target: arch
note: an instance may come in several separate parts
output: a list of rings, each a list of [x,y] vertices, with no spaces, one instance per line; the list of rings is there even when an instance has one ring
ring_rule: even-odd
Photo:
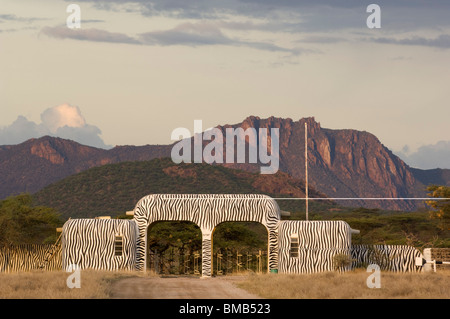
[[[156,221],[191,221],[200,227],[202,234],[202,276],[211,277],[212,232],[219,223],[230,221],[244,221],[259,222],[267,228],[269,236],[269,262],[268,271],[278,268],[278,223],[281,217],[278,205],[274,199],[269,196],[258,194],[154,194],[143,197],[137,204],[134,210],[134,216],[138,229],[136,248],[136,270],[146,270],[146,237],[148,225]]]
[[[156,221],[147,226],[146,252],[147,256],[146,265],[147,269],[152,269],[157,273],[163,274],[167,269],[171,275],[172,271],[181,274],[185,274],[185,269],[180,261],[185,262],[186,252],[193,256],[201,250],[202,240],[202,234],[200,229],[195,223],[188,221]],[[167,261],[165,258],[174,248],[176,252],[175,254],[177,261],[171,267],[166,269],[164,263],[155,263],[161,257],[163,261]],[[150,256],[157,257],[150,262]]]
[[[214,233],[216,232],[217,228],[226,223],[253,223],[264,228],[266,240],[266,242],[264,250],[268,254],[270,250],[270,246],[269,244],[270,240],[269,236],[270,232],[267,226],[259,222],[251,221],[224,221],[226,222],[222,222],[215,226],[212,232],[211,239],[211,243],[212,251],[214,248]],[[213,263],[213,261],[211,265],[213,270],[214,267]],[[269,271],[269,268],[267,264],[267,271]]]

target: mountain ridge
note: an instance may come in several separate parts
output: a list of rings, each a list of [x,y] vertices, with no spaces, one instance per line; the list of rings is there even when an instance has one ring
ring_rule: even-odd
[[[299,179],[304,179],[304,124],[308,123],[308,164],[310,185],[330,197],[355,198],[354,200],[338,203],[345,205],[362,205],[379,208],[413,210],[418,208],[420,203],[412,201],[403,201],[381,202],[358,200],[356,198],[377,197],[387,198],[410,197],[425,197],[427,184],[441,184],[448,185],[450,181],[450,170],[441,169],[425,170],[411,168],[380,142],[376,136],[368,132],[349,129],[325,129],[312,117],[294,120],[272,117],[262,119],[256,116],[249,116],[239,124],[216,126],[225,134],[226,128],[275,128],[279,128],[279,136],[280,153],[279,170]],[[0,198],[24,192],[34,193],[45,187],[66,177],[93,167],[129,161],[147,161],[156,158],[170,157],[172,147],[176,143],[167,145],[117,146],[108,150],[83,145],[76,142],[54,137],[46,136],[36,139],[31,139],[20,144],[0,146],[0,190]],[[253,172],[258,171],[262,164],[232,163],[230,164],[214,164]],[[269,133],[268,143],[270,146],[271,138]]]

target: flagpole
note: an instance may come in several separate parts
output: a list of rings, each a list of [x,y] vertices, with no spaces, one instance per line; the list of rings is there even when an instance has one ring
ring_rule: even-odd
[[[307,132],[307,124],[305,121],[305,195],[306,199],[305,203],[306,207],[306,220],[308,221],[309,217],[308,219],[308,162],[307,147],[308,149],[307,140],[308,139]]]

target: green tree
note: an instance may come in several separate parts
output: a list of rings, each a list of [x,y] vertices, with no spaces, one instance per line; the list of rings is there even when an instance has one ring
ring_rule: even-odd
[[[213,234],[214,246],[215,249],[232,249],[243,250],[260,249],[264,250],[267,249],[267,231],[262,224],[251,222],[224,222],[217,226]]]
[[[39,206],[35,207],[32,204],[32,197],[28,194],[21,194],[21,195],[10,197],[0,202],[0,244],[27,244],[48,243],[55,240],[56,233],[55,228],[61,224],[58,213],[53,209],[48,207]]]
[[[177,248],[183,251],[187,249],[190,252],[201,249],[202,245],[202,237],[200,228],[191,222],[179,221],[173,222],[166,221],[162,222],[157,222],[151,225],[148,233],[147,242],[150,249],[155,252],[163,253],[170,248]]]
[[[430,217],[434,219],[440,219],[440,225],[439,227],[443,230],[450,230],[450,187],[446,186],[433,185],[426,188],[430,193],[426,194],[432,198],[440,198],[440,200],[429,200],[425,203],[431,207],[430,213]]]

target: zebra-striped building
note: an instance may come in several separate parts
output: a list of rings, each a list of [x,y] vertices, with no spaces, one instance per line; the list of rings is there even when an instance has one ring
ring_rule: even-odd
[[[116,270],[123,269],[145,271],[147,263],[147,235],[149,226],[158,221],[189,221],[195,223],[202,231],[202,277],[209,277],[212,273],[212,239],[214,230],[220,223],[235,221],[257,222],[265,226],[268,234],[268,272],[277,271],[281,273],[305,273],[335,270],[335,256],[347,256],[354,261],[343,268],[348,269],[355,265],[372,261],[368,250],[363,247],[352,247],[351,235],[356,232],[344,221],[291,221],[281,220],[281,212],[275,200],[265,195],[204,194],[194,195],[154,194],[142,198],[137,204],[133,212],[135,217],[131,220],[107,219],[72,219],[65,223],[62,232],[62,265],[63,269],[72,264],[76,264],[83,269],[90,268],[95,269]],[[410,270],[414,268],[414,258],[419,252],[411,247],[392,246],[389,252],[394,252],[396,259],[390,263],[392,270]],[[405,251],[407,258],[403,258]]]
[[[351,256],[351,235],[356,232],[345,221],[279,221],[279,269],[281,273],[310,273],[336,270],[335,256]],[[349,264],[341,270],[349,269],[351,265]]]
[[[64,224],[62,232],[62,266],[64,270],[70,265],[76,264],[83,269],[89,268],[94,269],[119,270],[134,270],[136,265],[136,244],[137,228],[135,220],[105,219],[70,219]]]

